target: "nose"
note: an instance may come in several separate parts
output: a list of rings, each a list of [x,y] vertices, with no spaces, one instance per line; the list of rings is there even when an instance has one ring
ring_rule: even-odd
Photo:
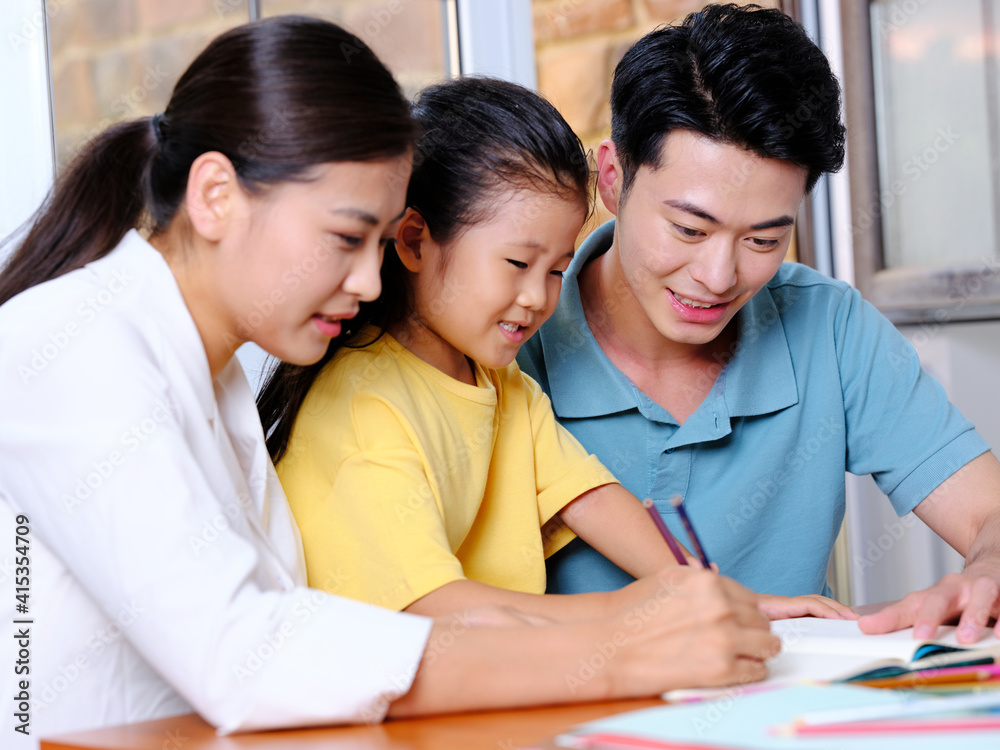
[[[722,295],[737,284],[737,247],[727,239],[720,238],[714,243],[703,243],[699,250],[698,261],[691,264],[691,275],[694,280],[702,284],[706,290],[716,295]]]
[[[383,248],[380,242],[376,240],[367,245],[353,256],[349,272],[343,283],[343,290],[358,297],[362,301],[372,301],[378,298],[381,291],[380,269],[383,257]]]
[[[538,311],[546,309],[548,294],[547,283],[548,279],[537,273],[526,277],[517,297],[517,304],[526,309]]]

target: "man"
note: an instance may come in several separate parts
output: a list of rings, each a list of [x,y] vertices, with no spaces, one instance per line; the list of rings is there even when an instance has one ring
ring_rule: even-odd
[[[996,611],[1000,580],[1000,466],[987,445],[921,367],[911,346],[856,290],[796,264],[783,264],[798,206],[822,173],[839,169],[845,152],[839,86],[824,56],[796,23],[776,10],[712,5],[677,26],[657,29],[630,48],[616,69],[612,90],[612,137],[598,148],[598,193],[615,218],[588,237],[565,274],[559,308],[519,356],[520,365],[550,394],[558,418],[639,497],[652,497],[670,529],[686,540],[669,498],[681,495],[706,548],[723,573],[760,592],[791,595],[824,593],[829,556],[844,513],[844,471],[873,475],[900,515],[913,511],[967,559],[965,571],[861,621],[865,631],[880,632],[914,625],[921,639],[949,617],[961,615],[959,639],[973,641]],[[550,592],[614,589],[631,579],[578,540],[549,561]]]

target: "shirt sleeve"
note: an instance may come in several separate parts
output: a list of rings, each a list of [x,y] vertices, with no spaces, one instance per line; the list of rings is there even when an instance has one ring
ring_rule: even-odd
[[[578,497],[590,490],[604,485],[619,482],[596,457],[588,453],[574,436],[556,421],[550,399],[532,378],[522,373],[527,394],[534,446],[536,487],[540,526],[544,527],[563,508]],[[545,555],[550,556],[570,542],[575,537],[568,527],[548,525],[545,536]]]
[[[339,594],[398,611],[444,584],[465,578],[462,565],[453,552],[447,532],[438,489],[419,450],[394,409],[376,396],[362,393],[352,398],[352,424],[359,447],[336,468],[332,486],[327,496],[309,507],[300,524],[310,583]]]
[[[916,351],[895,327],[854,289],[847,289],[836,311],[835,335],[842,382],[847,434],[847,470],[858,475],[871,474],[882,491],[887,495],[899,516],[908,513],[939,485],[972,459],[990,449],[969,421],[951,404],[939,383],[922,369]]]
[[[17,367],[31,352],[32,338],[5,333],[0,346],[0,488],[16,511],[30,516],[33,535],[55,552],[100,609],[111,619],[127,603],[140,613],[122,634],[149,665],[205,718],[223,732],[331,723],[379,721],[391,701],[409,689],[430,630],[430,620],[392,613],[302,587],[264,587],[258,581],[259,547],[227,528],[227,514],[238,492],[222,497],[193,452],[191,436],[207,428],[193,407],[193,394],[166,379],[147,338],[100,320],[31,377]],[[75,491],[81,481],[88,492]]]

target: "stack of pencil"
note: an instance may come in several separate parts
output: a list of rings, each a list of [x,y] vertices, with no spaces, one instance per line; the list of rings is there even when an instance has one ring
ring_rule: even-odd
[[[1000,664],[992,663],[979,663],[916,670],[890,677],[865,680],[853,680],[851,684],[880,688],[903,689],[942,694],[948,694],[958,692],[977,692],[1000,689]]]
[[[1000,730],[1000,692],[988,692],[938,697],[928,697],[914,693],[912,699],[896,704],[876,705],[816,712],[801,715],[793,723],[770,728],[773,734],[819,737],[927,733],[984,732]]]
[[[1000,664],[990,663],[974,663],[916,670],[892,676],[872,679],[850,680],[849,684],[877,688],[885,688],[909,693],[911,698],[901,703],[817,712],[801,716],[791,724],[772,728],[773,733],[821,737],[881,734],[937,733],[971,731],[1000,731]]]

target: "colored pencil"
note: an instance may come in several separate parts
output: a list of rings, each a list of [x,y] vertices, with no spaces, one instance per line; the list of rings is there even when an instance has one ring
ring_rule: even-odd
[[[910,719],[893,719],[873,721],[849,722],[836,724],[793,726],[783,733],[799,736],[823,736],[889,734],[937,732],[984,731],[1000,729],[1000,716],[985,715],[927,719],[916,718]]]
[[[710,569],[710,562],[696,534],[684,507],[682,499],[680,495],[675,495],[670,499],[671,504],[676,508],[687,533],[692,546],[692,550],[701,562],[704,568]]]
[[[930,714],[981,709],[1000,708],[1000,696],[992,692],[956,695],[952,697],[909,697],[898,703],[863,706],[805,713],[788,725],[773,728],[779,731],[796,732],[807,726],[820,726],[876,720],[897,719],[908,717],[919,717]]]
[[[603,732],[597,732],[589,734],[560,736],[561,746],[592,750],[724,750],[728,747],[714,743],[710,744],[704,744],[686,740],[650,739],[634,735]]]
[[[642,503],[660,532],[677,561],[681,565],[687,565],[689,564],[680,546],[663,521],[652,499],[647,498]]]
[[[1000,691],[1000,678],[987,681],[971,683],[942,684],[924,687],[920,686],[915,686],[906,689],[918,694],[948,696],[957,693],[981,693],[993,691]]]
[[[961,683],[977,683],[1000,679],[1000,665],[994,665],[950,667],[946,668],[914,671],[893,677],[854,681],[852,684],[869,687],[886,688],[902,688]]]

